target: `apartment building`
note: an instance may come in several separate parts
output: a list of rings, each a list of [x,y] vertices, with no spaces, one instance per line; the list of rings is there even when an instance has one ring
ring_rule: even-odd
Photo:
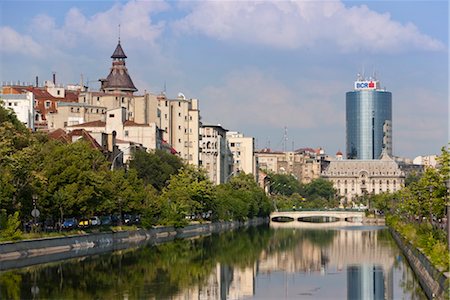
[[[218,184],[226,183],[229,179],[231,177],[233,164],[233,158],[226,139],[226,129],[219,125],[208,125],[202,124],[200,128],[201,138],[200,167],[201,165],[206,171],[208,176],[213,183]]]
[[[232,173],[236,174],[240,172],[243,172],[247,174],[253,174],[255,177],[255,179],[258,178],[257,166],[257,162],[254,153],[254,137],[246,137],[241,133],[234,131],[232,132],[227,132],[226,135],[227,141],[231,152],[233,156],[233,164]]]

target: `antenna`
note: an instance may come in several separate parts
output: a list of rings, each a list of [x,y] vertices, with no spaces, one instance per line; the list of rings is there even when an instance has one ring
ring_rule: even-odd
[[[286,152],[287,143],[288,139],[287,126],[284,127],[283,143],[283,152]]]

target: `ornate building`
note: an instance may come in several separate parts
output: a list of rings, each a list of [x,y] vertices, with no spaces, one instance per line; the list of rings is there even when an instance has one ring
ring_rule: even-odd
[[[110,73],[106,79],[101,79],[101,90],[105,92],[117,92],[132,93],[137,91],[137,89],[134,85],[128,73],[128,71],[125,65],[125,60],[127,57],[124,52],[119,41],[114,52],[111,57],[113,60],[111,69]]]
[[[404,187],[405,174],[400,168],[397,162],[384,152],[380,160],[334,160],[330,162],[326,169],[323,170],[322,177],[332,182],[334,187],[338,192],[341,197],[341,203],[344,204],[344,202],[350,203],[358,196],[362,196],[366,194],[378,194],[384,192],[394,192]]]

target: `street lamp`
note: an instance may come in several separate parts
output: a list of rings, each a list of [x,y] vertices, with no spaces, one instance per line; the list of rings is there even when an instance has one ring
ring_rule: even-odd
[[[33,220],[34,220],[32,228],[33,232],[35,231],[36,226],[37,222],[36,221],[37,217],[39,217],[40,213],[38,209],[37,208],[37,202],[38,196],[35,194],[32,195],[33,206],[33,210],[31,212],[32,217],[33,215]]]

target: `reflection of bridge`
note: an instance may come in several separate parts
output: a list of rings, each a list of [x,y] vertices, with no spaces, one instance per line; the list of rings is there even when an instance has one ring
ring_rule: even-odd
[[[338,227],[347,226],[362,225],[365,213],[360,211],[337,211],[327,210],[322,211],[316,210],[318,211],[296,211],[274,212],[270,214],[271,226],[278,227],[284,227],[283,225],[299,227]]]

